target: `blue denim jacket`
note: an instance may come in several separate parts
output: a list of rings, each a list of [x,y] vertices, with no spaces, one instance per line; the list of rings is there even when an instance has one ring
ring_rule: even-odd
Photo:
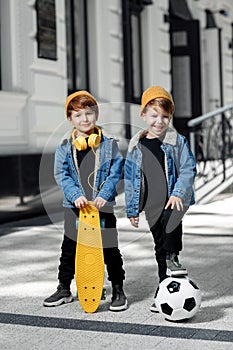
[[[119,151],[116,139],[104,135],[102,130],[102,138],[100,146],[95,150],[96,154],[95,167],[96,171],[94,177],[94,187],[92,200],[99,196],[106,200],[108,205],[113,205],[114,204],[117,186],[122,177],[122,170],[123,158]],[[80,181],[80,176],[78,167],[75,147],[72,144],[71,138],[69,139],[65,139],[57,148],[55,153],[54,176],[57,183],[61,189],[64,195],[63,204],[64,207],[69,207],[74,208],[74,201],[79,197],[85,195],[82,185]]]
[[[179,134],[171,127],[169,127],[162,142],[161,148],[165,154],[165,170],[167,182],[168,196],[169,198],[171,195],[179,197],[183,200],[184,207],[195,203],[194,196],[193,186],[196,173],[196,163],[193,155],[189,147],[187,139],[183,136]],[[147,131],[144,130],[137,133],[130,141],[124,167],[125,199],[126,197],[126,211],[128,217],[138,216],[141,210],[141,201],[143,197],[143,192],[144,188],[143,184],[142,165],[142,158],[141,145],[139,141],[142,137],[146,135]]]

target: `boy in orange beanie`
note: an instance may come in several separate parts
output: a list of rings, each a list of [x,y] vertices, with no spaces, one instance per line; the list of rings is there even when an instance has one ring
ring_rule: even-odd
[[[196,173],[195,160],[189,148],[187,140],[185,137],[179,134],[169,125],[174,112],[174,102],[171,95],[163,88],[159,86],[152,86],[143,93],[141,101],[141,117],[146,125],[146,129],[137,133],[130,141],[124,169],[125,179],[126,211],[132,225],[137,228],[139,224],[139,213],[144,210],[154,241],[155,254],[158,266],[159,283],[169,275],[174,276],[186,275],[187,271],[178,260],[179,253],[182,249],[182,218],[190,205],[194,204],[194,199],[193,184]],[[151,307],[151,311],[156,311],[155,302]]]
[[[73,299],[70,289],[71,282],[74,276],[77,232],[76,222],[79,215],[79,209],[87,207],[89,201],[93,201],[100,214],[100,219],[104,226],[102,230],[102,236],[104,259],[107,268],[108,278],[112,284],[112,300],[109,309],[112,311],[121,311],[127,309],[127,300],[123,290],[123,281],[125,278],[125,272],[123,268],[123,263],[120,251],[118,247],[118,233],[116,227],[116,219],[113,209],[117,187],[122,175],[122,156],[119,151],[117,144],[116,139],[106,136],[102,128],[95,126],[98,119],[98,106],[94,97],[88,91],[78,91],[67,97],[65,108],[66,116],[68,121],[73,128],[71,135],[60,144],[56,149],[54,170],[55,178],[63,193],[64,197],[63,203],[64,209],[64,235],[58,275],[59,283],[56,292],[44,300],[43,306],[56,306],[73,301]]]

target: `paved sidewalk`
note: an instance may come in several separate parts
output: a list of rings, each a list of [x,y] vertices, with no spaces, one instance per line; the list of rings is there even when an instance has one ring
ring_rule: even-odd
[[[52,293],[57,285],[57,268],[63,231],[62,214],[53,215],[54,225],[45,217],[23,220],[16,223],[0,225],[0,263],[1,267],[0,278],[0,350],[55,349],[128,349],[171,349],[176,350],[214,349],[218,350],[233,349],[233,290],[232,286],[233,276],[232,262],[233,250],[233,196],[223,198],[210,204],[192,207],[184,220],[184,249],[181,255],[182,263],[187,267],[190,277],[197,282],[202,292],[202,305],[197,314],[191,319],[185,322],[168,322],[159,314],[150,313],[150,308],[157,283],[157,268],[155,262],[151,235],[143,215],[140,220],[140,228],[135,230],[124,216],[123,203],[119,204],[117,213],[121,251],[123,255],[126,274],[125,289],[130,307],[124,312],[115,313],[108,311],[111,294],[110,284],[106,280],[107,300],[103,301],[95,314],[87,314],[83,312],[77,299],[71,304],[53,308],[46,308],[42,306],[43,299]],[[75,286],[73,282],[72,291],[75,295]]]

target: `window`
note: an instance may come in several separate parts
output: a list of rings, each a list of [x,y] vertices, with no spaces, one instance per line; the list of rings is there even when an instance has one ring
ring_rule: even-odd
[[[57,54],[56,31],[56,21],[55,4],[55,0],[36,0],[37,20],[37,31],[38,53],[38,57],[47,59],[56,60],[57,58]]]
[[[143,87],[142,55],[141,28],[141,12],[144,6],[142,0],[122,0],[123,16],[123,30],[124,36],[123,40],[124,46],[124,63],[125,97],[126,102],[139,103]]]
[[[133,12],[131,16],[132,44],[132,73],[133,89],[132,93],[133,97],[135,100],[139,97],[140,98],[142,90],[142,62],[141,41],[141,23],[140,14],[134,13]]]
[[[68,93],[79,90],[88,90],[89,83],[88,60],[88,44],[87,21],[87,7],[86,0],[66,0],[66,28],[67,50],[67,65],[68,87]]]

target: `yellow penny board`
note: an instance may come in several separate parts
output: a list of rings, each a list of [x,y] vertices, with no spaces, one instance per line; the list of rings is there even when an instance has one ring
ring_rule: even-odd
[[[86,208],[80,209],[78,229],[75,265],[75,273],[78,296],[80,303],[85,312],[92,313],[96,311],[100,303],[104,281],[104,262],[102,242],[99,213],[93,202],[89,202],[89,204]]]

